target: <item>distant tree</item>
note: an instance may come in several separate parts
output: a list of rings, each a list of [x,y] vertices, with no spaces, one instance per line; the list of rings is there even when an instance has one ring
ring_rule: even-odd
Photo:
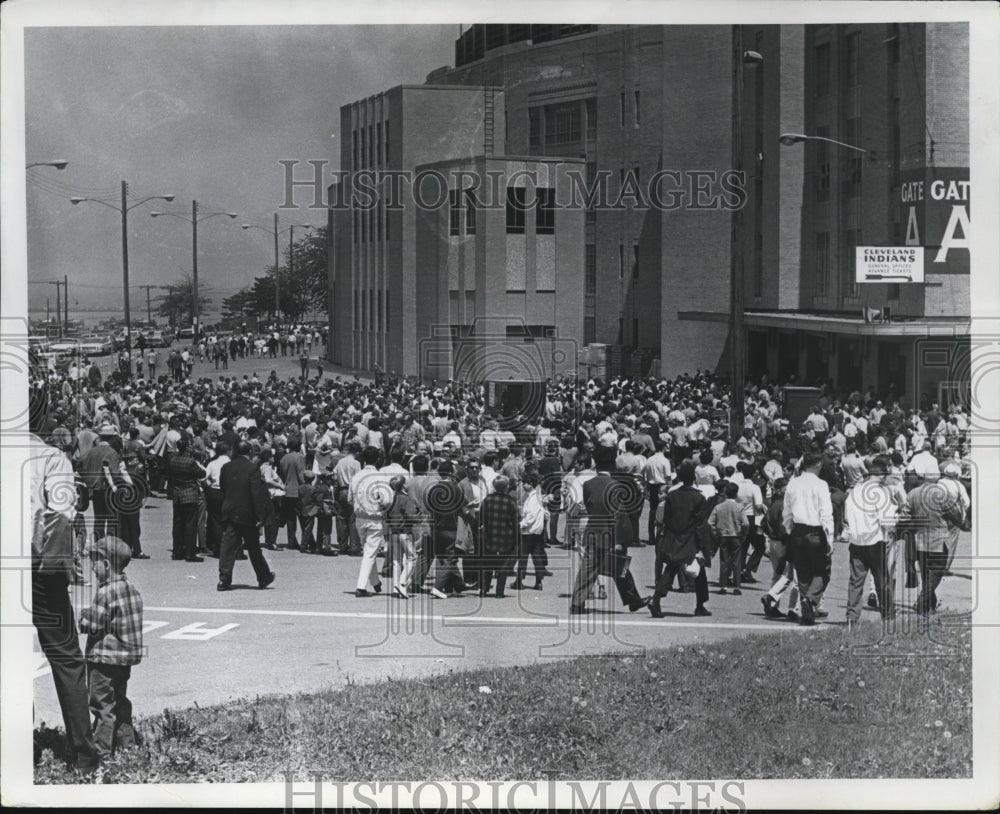
[[[167,318],[171,326],[189,325],[193,318],[193,281],[189,276],[167,286],[166,292],[157,307],[156,313]],[[199,312],[204,313],[209,304],[209,299],[203,295],[199,295]]]

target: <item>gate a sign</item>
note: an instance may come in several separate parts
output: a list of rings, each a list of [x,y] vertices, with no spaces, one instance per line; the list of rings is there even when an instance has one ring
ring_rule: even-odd
[[[930,274],[969,274],[970,191],[969,168],[953,167],[928,167],[918,170],[901,172],[898,193],[904,227],[904,246],[923,246],[925,250],[925,271]]]

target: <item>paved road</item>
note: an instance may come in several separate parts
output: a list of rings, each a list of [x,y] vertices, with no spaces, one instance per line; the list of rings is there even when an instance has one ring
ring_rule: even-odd
[[[229,360],[228,369],[216,368],[214,361],[195,361],[192,373],[193,380],[204,377],[214,378],[251,376],[256,372],[260,378],[266,380],[273,369],[281,380],[286,380],[291,377],[298,377],[301,371],[298,353],[281,356],[279,350],[279,355],[274,359],[253,355]],[[361,380],[372,381],[372,374],[367,371],[356,370],[323,360],[324,379],[338,376],[347,378],[357,375]],[[314,379],[317,374],[316,360],[318,356],[325,353],[325,346],[314,345],[310,351],[309,377]],[[169,353],[173,349],[183,350],[186,346],[175,342],[171,348],[160,349],[161,364],[156,374],[164,375],[169,373],[166,364]]]
[[[619,605],[612,583],[608,585],[609,601],[588,603],[595,611],[586,617],[568,617],[568,595],[574,563],[569,551],[549,549],[551,571],[542,591],[509,592],[509,599],[466,597],[437,600],[425,595],[406,601],[382,595],[360,600],[353,595],[360,559],[347,557],[328,558],[291,551],[266,552],[269,563],[279,576],[270,589],[258,590],[249,562],[237,562],[232,593],[216,592],[217,561],[210,558],[199,564],[169,560],[170,504],[154,498],[142,515],[144,548],[152,559],[131,563],[127,573],[144,597],[147,656],[134,671],[129,693],[140,716],[171,708],[213,704],[240,697],[313,690],[390,677],[417,676],[478,667],[536,663],[578,655],[643,654],[644,649],[710,641],[756,633],[799,636],[805,629],[788,622],[765,620],[759,600],[765,585],[746,586],[742,597],[711,595],[712,618],[693,618],[694,596],[673,593],[664,600],[665,619],[653,620],[645,610],[631,615]],[[830,630],[843,622],[847,577],[847,546],[838,543],[826,603],[831,618],[814,630]],[[36,722],[61,723],[54,689],[44,657],[37,652],[33,661]],[[968,610],[973,592],[970,578],[946,577],[940,593],[947,608]],[[633,551],[633,570],[641,591],[652,584],[653,550],[647,547]],[[859,641],[876,641],[879,628],[876,611],[867,610]],[[75,588],[77,606],[88,600],[95,586]],[[964,534],[958,556],[969,551],[971,535]],[[759,574],[766,579],[771,569],[765,561]],[[915,591],[906,591],[906,604],[913,603]],[[715,561],[709,577],[718,573]]]

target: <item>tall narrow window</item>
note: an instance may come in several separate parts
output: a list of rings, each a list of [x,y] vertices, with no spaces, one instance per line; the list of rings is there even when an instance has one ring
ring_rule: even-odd
[[[359,299],[359,292],[356,288],[354,291],[354,313],[353,328],[356,330],[360,328]]]
[[[596,246],[588,243],[585,247],[585,295],[596,295],[597,288],[596,257]]]
[[[633,348],[637,348],[639,345],[639,318],[633,318],[633,326],[632,334],[633,332],[632,342]]]
[[[542,146],[541,143],[541,122],[542,108],[535,107],[528,110],[529,122],[529,150],[533,153],[540,152]]]
[[[378,122],[376,125],[376,152],[375,150],[376,161],[380,161],[382,154],[382,123]]]
[[[817,129],[817,139],[814,143],[817,158],[816,197],[818,201],[829,201],[829,195],[831,179],[831,168],[828,143],[825,139],[829,138],[829,127],[820,125]]]
[[[385,290],[385,330],[387,334],[390,329],[390,290]]]
[[[827,294],[829,285],[829,232],[818,232],[815,237],[816,261],[816,290],[817,294],[823,296]]]
[[[753,295],[756,299],[762,296],[763,284],[763,235],[758,232],[755,236],[753,284]]]
[[[847,86],[852,87],[857,86],[860,82],[860,32],[856,32],[846,36],[844,42],[845,80]]]
[[[586,139],[591,140],[596,139],[597,133],[597,122],[596,99],[590,98],[586,100],[585,108],[586,118]]]
[[[594,189],[597,177],[597,165],[596,161],[587,161],[586,166],[586,181],[588,191]],[[596,207],[592,204],[587,206],[585,213],[585,224],[596,224]]]
[[[862,158],[863,154],[857,150],[847,150],[849,154],[844,162],[845,174],[845,181],[848,197],[856,197],[861,194],[863,163]],[[844,141],[856,147],[861,147],[861,121],[859,117],[855,117],[846,120],[845,135]]]
[[[467,235],[476,235],[476,201],[475,192],[470,188],[465,191],[465,230]]]
[[[461,212],[460,203],[460,190],[450,190],[449,195],[450,202],[449,211],[449,232],[451,236],[456,236],[460,235]]]
[[[555,218],[555,192],[554,188],[538,188],[536,191],[537,200],[536,217],[536,234],[554,234]]]
[[[506,216],[506,233],[511,234],[523,234],[525,230],[526,192],[524,187],[512,187],[507,187]]]
[[[384,127],[385,153],[385,162],[388,163],[389,161],[389,121],[387,120]]]
[[[620,243],[619,246],[619,280],[624,279],[625,257],[625,249],[624,244]]]
[[[844,233],[842,272],[843,288],[845,296],[856,297],[860,294],[855,272],[855,249],[861,242],[861,229],[846,229]]]
[[[624,128],[625,118],[625,95],[624,91],[620,93],[620,126]]]
[[[640,91],[635,89],[634,94],[634,122],[635,126],[640,126]]]
[[[829,43],[824,43],[817,46],[815,50],[815,62],[816,96],[824,96],[828,94],[830,89],[830,47]]]
[[[352,130],[351,137],[352,135],[352,150],[353,168],[355,171],[360,168],[359,164],[358,141],[358,135],[356,130]]]
[[[596,340],[596,318],[592,316],[586,316],[584,319],[584,344],[593,344]]]

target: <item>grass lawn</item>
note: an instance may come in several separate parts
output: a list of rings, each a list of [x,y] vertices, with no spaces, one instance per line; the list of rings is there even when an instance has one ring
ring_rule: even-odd
[[[209,708],[193,707],[136,720],[144,745],[115,757],[105,766],[104,783],[279,782],[289,770],[301,781],[320,770],[327,781],[556,779],[787,778],[970,778],[972,770],[971,634],[967,627],[935,627],[933,638],[913,632],[888,638],[860,657],[851,646],[872,641],[878,625],[869,625],[853,636],[842,630],[779,633],[648,652],[646,658],[585,658],[544,665],[451,673],[424,680],[388,681],[311,694],[260,697]],[[80,783],[58,758],[64,742],[61,731],[46,728],[35,731],[35,783]],[[142,681],[143,665],[133,670],[133,681]]]

